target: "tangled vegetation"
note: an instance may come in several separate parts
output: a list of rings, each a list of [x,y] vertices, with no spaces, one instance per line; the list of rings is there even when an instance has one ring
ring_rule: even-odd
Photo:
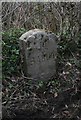
[[[2,95],[3,101],[2,99],[3,111],[3,119],[6,118],[14,119],[15,118],[20,118],[24,119],[25,118],[29,119],[36,118],[65,118],[63,119],[70,118],[74,118],[78,120],[80,120],[81,118],[81,27],[80,18],[74,19],[76,18],[79,7],[77,7],[77,3],[65,3],[57,4],[54,3],[52,7],[48,8],[53,8],[56,4],[57,10],[63,7],[64,11],[64,13],[62,16],[63,22],[62,26],[63,28],[61,32],[60,39],[58,43],[57,67],[56,74],[53,79],[48,82],[45,83],[41,82],[37,85],[36,86],[31,84],[30,79],[26,78],[23,74],[22,71],[20,54],[19,43],[19,38],[22,34],[30,29],[32,29],[35,27],[41,28],[42,26],[35,21],[37,18],[40,18],[41,22],[42,21],[42,17],[44,17],[37,13],[36,19],[32,21],[33,17],[32,18],[31,21],[27,21],[23,23],[23,20],[19,21],[18,21],[16,13],[12,12],[13,13],[12,17],[10,16],[12,19],[12,23],[11,24],[7,24],[8,19],[5,15],[5,10],[3,10],[3,18],[4,30],[2,34],[2,67],[3,71],[2,86]],[[36,8],[34,3],[34,12],[38,11],[39,9],[39,13],[41,12],[41,7],[43,10],[43,5],[39,4],[36,4]],[[20,14],[21,9],[23,9],[23,5],[25,8],[25,3],[21,5],[20,9],[16,10],[16,12]],[[47,11],[49,4],[44,5],[44,9],[46,9]],[[30,11],[30,7],[33,7],[33,2],[28,8]],[[9,5],[11,6],[15,6],[16,4],[14,5],[10,3]],[[21,23],[24,24],[23,28],[22,29]],[[45,23],[47,24],[43,23],[46,27],[48,22]],[[30,15],[28,14],[30,18],[34,15]],[[5,7],[5,4],[3,2],[3,7]],[[13,17],[15,17],[17,21],[14,20]],[[6,4],[8,8],[9,7],[7,2]],[[5,28],[10,28],[9,31]],[[17,26],[18,23],[18,27],[13,27],[13,26]],[[37,17],[38,15],[41,16],[41,17]],[[26,22],[28,23],[28,27],[26,23]],[[12,25],[12,30],[10,27]],[[23,17],[21,13],[22,19]],[[32,11],[29,12],[32,13]],[[48,27],[50,30],[49,26]]]

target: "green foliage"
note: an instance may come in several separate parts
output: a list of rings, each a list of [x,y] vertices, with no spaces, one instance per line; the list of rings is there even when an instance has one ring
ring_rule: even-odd
[[[11,29],[8,31],[6,31],[2,33],[2,54],[3,58],[2,62],[3,76],[5,76],[9,74],[9,75],[17,73],[16,74],[20,73],[19,72],[20,66],[20,62],[19,47],[19,37],[26,31],[23,29]]]

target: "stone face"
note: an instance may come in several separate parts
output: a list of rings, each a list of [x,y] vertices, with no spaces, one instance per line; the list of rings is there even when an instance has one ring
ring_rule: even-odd
[[[46,81],[54,77],[55,71],[56,71],[55,64],[57,52],[57,46],[56,42],[57,38],[54,34],[55,33],[46,32],[43,30],[37,29],[33,29],[35,30],[31,30],[27,32],[20,37],[20,42],[21,56],[23,63],[23,69],[25,76],[32,78],[33,80],[37,80],[37,81],[41,80]]]

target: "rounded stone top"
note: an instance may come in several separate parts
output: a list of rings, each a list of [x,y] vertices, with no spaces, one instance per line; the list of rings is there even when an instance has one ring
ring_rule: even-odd
[[[18,39],[23,40],[27,42],[28,38],[31,37],[35,37],[35,35],[39,35],[38,36],[40,35],[49,36],[53,37],[56,41],[57,43],[57,36],[53,33],[50,31],[46,31],[43,29],[32,29],[34,30],[30,30],[22,35],[22,36]]]

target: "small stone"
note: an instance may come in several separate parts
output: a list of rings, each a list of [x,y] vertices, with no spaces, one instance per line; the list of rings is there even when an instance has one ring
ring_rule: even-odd
[[[22,65],[23,71],[25,76],[30,77],[35,81],[37,80],[38,81],[42,80],[44,81],[48,81],[48,80],[53,78],[55,74],[56,70],[55,64],[56,62],[57,50],[57,46],[56,42],[57,38],[55,34],[54,33],[46,32],[43,30],[37,29],[33,29],[35,30],[31,30],[23,34],[20,38],[20,45],[21,57],[23,60],[23,67]],[[33,63],[32,61],[33,59]]]

